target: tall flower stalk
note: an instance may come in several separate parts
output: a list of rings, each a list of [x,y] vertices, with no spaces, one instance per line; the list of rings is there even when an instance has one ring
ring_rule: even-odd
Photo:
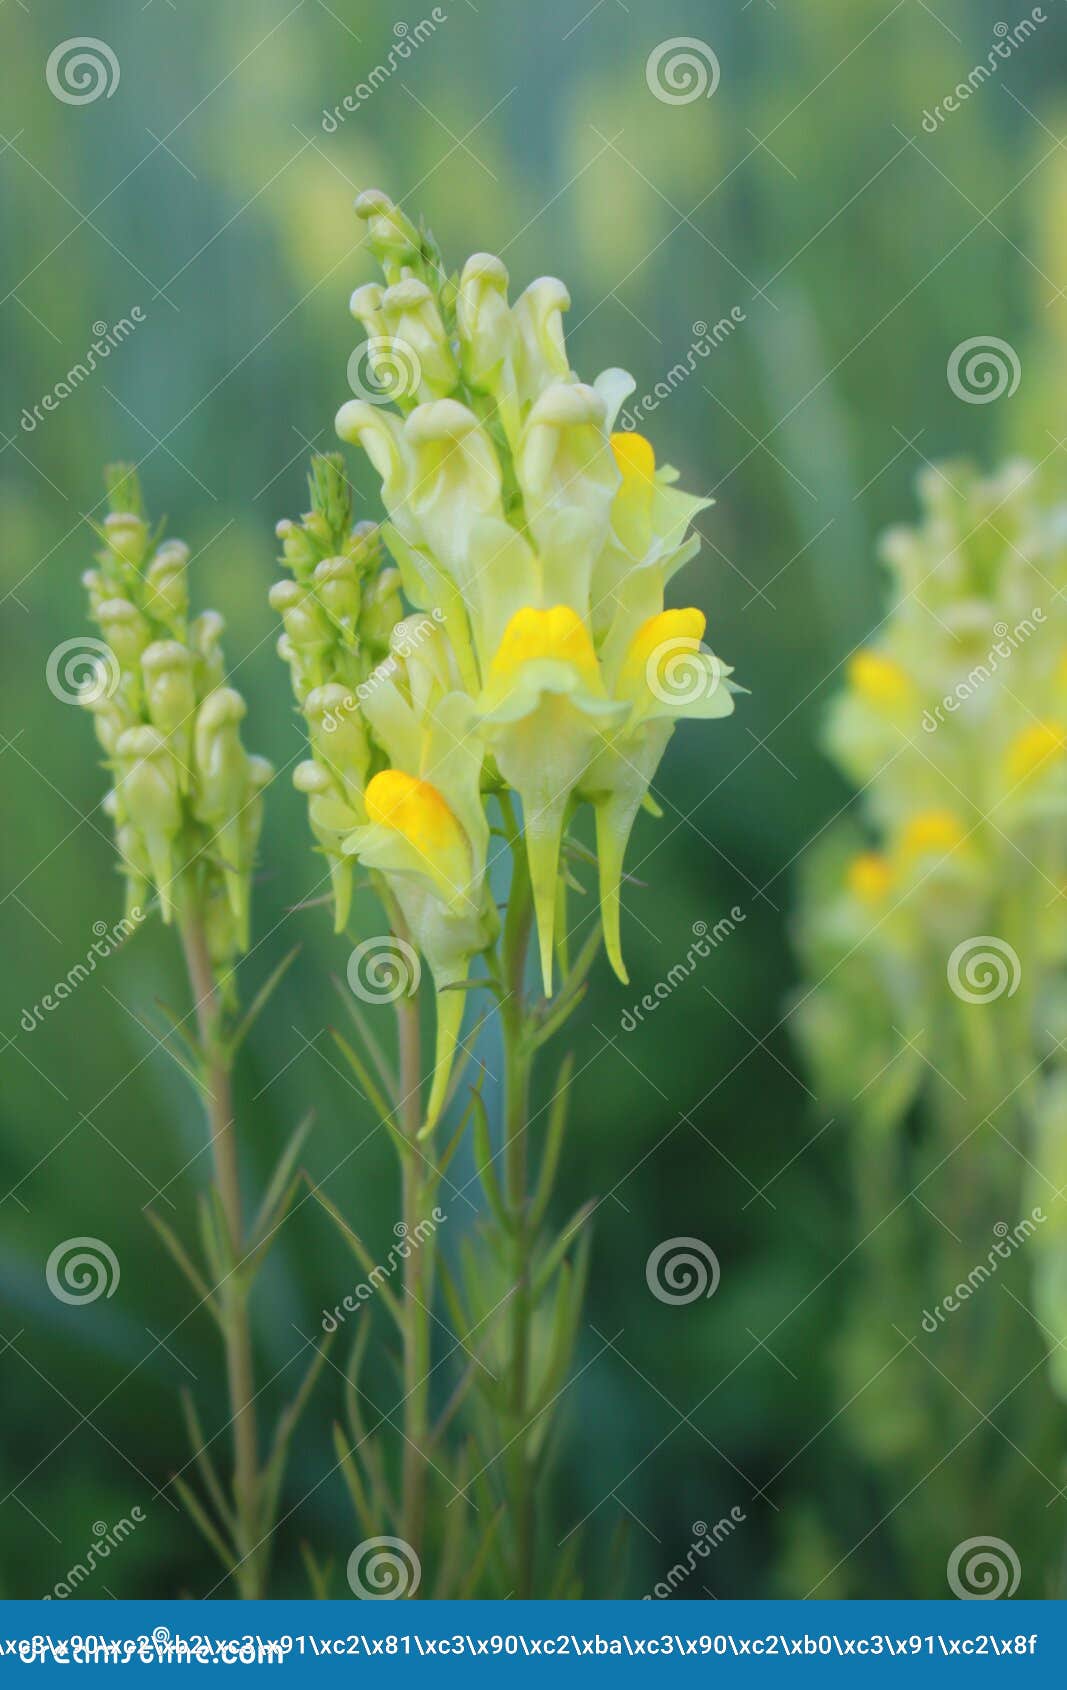
[[[335,419],[341,439],[364,450],[381,479],[386,521],[355,524],[340,458],[313,460],[310,512],[278,526],[290,575],[271,591],[285,628],[280,642],[312,753],[295,774],[330,881],[337,932],[348,925],[357,865],[380,894],[392,935],[360,942],[348,966],[355,997],[374,998],[357,976],[376,943],[392,949],[397,996],[426,969],[434,989],[436,1030],[432,1066],[417,1078],[414,1008],[401,1009],[397,1084],[385,1090],[373,1038],[348,1056],[399,1149],[406,1223],[424,1224],[468,1120],[486,1214],[448,1259],[433,1249],[409,1258],[402,1298],[386,1301],[402,1338],[404,1399],[402,1506],[392,1500],[388,1470],[361,1425],[356,1374],[350,1370],[350,1441],[340,1450],[362,1523],[409,1521],[418,1564],[431,1553],[441,1594],[475,1584],[482,1594],[531,1595],[548,1580],[537,1508],[553,1422],[577,1337],[591,1203],[559,1230],[546,1226],[565,1129],[569,1069],[564,1065],[547,1106],[532,1104],[534,1055],[579,1005],[600,941],[621,980],[620,894],[626,845],[661,758],[679,717],[721,718],[734,708],[729,671],[704,644],[705,618],[698,609],[664,609],[664,588],[700,545],[688,527],[708,501],[685,496],[642,436],[611,432],[633,378],[613,368],[586,386],[570,367],[561,322],[569,301],[563,282],[541,277],[511,305],[501,260],[481,253],[449,277],[434,242],[377,191],[356,201],[386,282],[357,288],[350,307],[369,337],[348,364],[356,398]],[[497,1007],[502,1049],[502,1117],[496,1146],[481,1082],[471,1090],[462,1122],[442,1147],[440,1123],[458,1081],[465,1000],[483,990]],[[572,956],[568,895],[585,863],[599,872],[600,914]],[[412,1451],[445,1477],[446,1526],[429,1541]],[[460,1381],[433,1421],[438,1370],[453,1351],[464,1358]],[[435,1278],[453,1322],[450,1346],[434,1361]],[[592,810],[595,850],[578,837],[583,808]],[[560,1560],[555,1584],[570,1594],[573,1575]],[[346,1228],[361,1260],[370,1253]]]
[[[83,576],[91,616],[103,635],[81,703],[90,711],[113,785],[105,800],[126,885],[128,913],[153,901],[180,938],[193,1002],[186,1016],[170,1011],[160,1041],[194,1084],[204,1108],[213,1174],[200,1203],[201,1266],[158,1213],[149,1217],[219,1330],[224,1353],[232,1443],[232,1475],[225,1486],[189,1393],[183,1403],[203,1492],[198,1494],[179,1472],[172,1482],[244,1598],[266,1595],[270,1544],[289,1442],[315,1371],[311,1370],[264,1454],[257,1418],[257,1394],[249,1300],[258,1271],[296,1192],[294,1165],[307,1128],[299,1128],[278,1163],[257,1214],[249,1223],[243,1208],[232,1081],[235,1054],[290,959],[277,968],[241,1018],[235,979],[236,963],[249,944],[251,884],[262,817],[262,793],[274,773],[265,758],[245,752],[241,738],[245,701],[226,681],[221,645],[222,619],[214,610],[189,617],[188,547],[150,532],[136,475],[120,464],[106,474],[110,502],[93,568]]]
[[[829,754],[862,795],[852,814],[836,822],[810,857],[801,907],[800,941],[808,981],[793,1014],[824,1098],[851,1119],[861,1234],[877,1280],[892,1348],[905,1347],[890,1369],[868,1313],[844,1325],[837,1347],[844,1396],[868,1457],[926,1468],[931,1436],[954,1448],[975,1433],[973,1409],[1005,1377],[1030,1377],[1028,1352],[1044,1341],[1054,1390],[1067,1399],[1067,1090],[1063,974],[1067,953],[1067,614],[1063,508],[1044,499],[1033,467],[1014,461],[986,479],[964,463],[931,468],[920,480],[921,521],[889,531],[882,548],[893,582],[890,610],[875,640],[854,654],[827,728]],[[961,1460],[975,1450],[975,1484],[962,1488],[973,1512],[957,1529],[989,1530],[1014,1499],[992,1492],[981,1470],[991,1457],[980,1428]],[[901,1558],[912,1569],[944,1552],[940,1527],[948,1501],[934,1484]],[[1035,1390],[1013,1435],[1037,1459],[1055,1424],[1054,1403]],[[1017,1305],[985,1284],[994,1273],[1030,1294],[1037,1325],[1029,1331]]]

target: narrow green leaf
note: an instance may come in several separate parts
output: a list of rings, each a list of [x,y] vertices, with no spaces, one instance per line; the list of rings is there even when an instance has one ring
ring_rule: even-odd
[[[369,1278],[380,1271],[382,1265],[375,1262],[373,1256],[344,1218],[335,1204],[316,1185],[310,1185],[311,1193],[334,1221],[356,1258],[367,1273]],[[374,1284],[377,1295],[382,1299],[402,1335],[405,1330],[404,1320],[398,1299],[389,1286],[382,1282]]]
[[[543,1296],[559,1264],[573,1241],[596,1207],[596,1200],[589,1200],[579,1208],[551,1245],[543,1259],[534,1278],[532,1294],[535,1303]]]
[[[382,1123],[390,1129],[392,1136],[403,1139],[391,1118],[396,1109],[389,1103],[371,1075],[363,1060],[338,1030],[331,1027],[331,1036],[359,1079],[369,1100],[381,1119]]]
[[[273,1212],[288,1181],[315,1119],[314,1111],[309,1111],[294,1130],[278,1161],[252,1228],[251,1238],[257,1239],[271,1227]]]
[[[239,1558],[238,1551],[228,1545],[188,1484],[176,1474],[171,1481],[184,1505],[205,1538],[215,1551],[227,1572],[232,1572]]]
[[[540,1170],[528,1222],[530,1233],[536,1235],[544,1218],[552,1193],[566,1125],[569,1101],[569,1087],[573,1076],[574,1064],[573,1053],[568,1053],[561,1062],[551,1106]]]
[[[396,1073],[385,1054],[366,1017],[359,1008],[351,992],[337,976],[333,976],[333,982],[350,1018],[360,1035],[370,1055],[384,1090],[396,1106],[399,1100],[399,1082]]]
[[[470,1598],[475,1595],[499,1530],[504,1514],[504,1504],[502,1504],[489,1522],[481,1543],[470,1566],[466,1577],[459,1590],[460,1599]]]
[[[154,1210],[146,1209],[144,1214],[212,1317],[219,1323],[220,1317],[214,1295],[197,1269],[172,1228]]]
[[[222,1485],[210,1456],[191,1392],[184,1387],[180,1394],[183,1412],[193,1451],[193,1455],[215,1508],[230,1534],[235,1540],[237,1529],[235,1516],[226,1498]]]
[[[241,1046],[268,1001],[295,959],[301,947],[295,945],[272,971],[255,995],[240,1023],[225,1042],[231,1060]]]
[[[476,1170],[493,1213],[501,1227],[509,1233],[514,1233],[514,1223],[505,1206],[493,1164],[493,1155],[489,1133],[488,1113],[480,1091],[472,1093],[473,1109],[473,1145]]]
[[[300,1552],[308,1578],[314,1600],[326,1601],[330,1599],[330,1591],[334,1561],[330,1559],[320,1566],[312,1549],[306,1541],[300,1543]]]

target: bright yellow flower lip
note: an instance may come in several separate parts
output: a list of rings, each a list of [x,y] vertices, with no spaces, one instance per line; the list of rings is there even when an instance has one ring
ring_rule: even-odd
[[[471,854],[466,834],[439,790],[431,784],[391,767],[376,774],[365,789],[364,802],[369,822],[398,832],[433,869],[440,871],[454,887],[459,888],[466,884],[471,872]]]
[[[953,850],[964,842],[965,830],[960,819],[953,811],[946,809],[932,809],[916,813],[905,825],[900,835],[899,846],[901,854],[905,859],[912,859],[927,854],[943,854]]]
[[[849,682],[857,693],[874,706],[891,707],[906,702],[911,694],[911,682],[905,670],[892,659],[872,649],[860,649],[850,659],[847,670]]]
[[[632,431],[623,431],[610,434],[610,444],[617,465],[625,483],[654,482],[655,468],[655,452],[651,444],[644,436]]]
[[[669,678],[664,675],[664,669],[683,652],[699,650],[706,628],[706,616],[698,608],[665,610],[647,619],[638,629],[631,640],[621,667],[616,690],[621,697],[636,698],[650,690],[658,696],[669,693]]]
[[[852,859],[847,868],[847,884],[849,892],[861,902],[870,906],[881,904],[889,894],[893,880],[893,869],[886,857],[879,852],[868,851],[859,854]]]
[[[1055,722],[1039,722],[1024,730],[1010,743],[1006,755],[1006,771],[1009,782],[1014,785],[1040,772],[1047,772],[1052,763],[1067,750],[1067,731],[1062,724]]]
[[[489,685],[514,681],[526,664],[542,660],[564,663],[576,670],[585,686],[599,695],[604,692],[598,662],[590,634],[578,614],[569,606],[560,605],[547,609],[524,608],[514,614],[507,625],[489,670]]]

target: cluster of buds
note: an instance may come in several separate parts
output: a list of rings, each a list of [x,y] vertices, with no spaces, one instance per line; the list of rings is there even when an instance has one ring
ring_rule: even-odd
[[[471,957],[492,944],[496,921],[487,883],[488,799],[495,791],[519,796],[546,995],[550,994],[560,918],[561,846],[573,813],[582,802],[594,808],[605,948],[622,980],[618,897],[627,842],[659,763],[678,718],[725,716],[734,708],[729,671],[704,645],[705,617],[696,609],[664,610],[665,586],[700,547],[689,525],[709,501],[684,495],[644,438],[611,429],[634,380],[612,368],[586,386],[570,368],[561,326],[569,298],[562,281],[541,277],[509,305],[507,271],[498,258],[478,253],[456,278],[446,275],[436,248],[383,194],[371,191],[355,202],[387,282],[357,288],[350,307],[369,337],[350,362],[350,380],[365,396],[342,406],[335,424],[342,440],[363,448],[380,477],[388,520],[372,533],[332,525],[326,508],[334,494],[319,484],[311,516],[280,530],[295,578],[274,588],[299,703],[307,716],[313,759],[298,771],[317,841],[330,859],[340,916],[347,907],[346,864],[353,857],[384,877],[441,989],[466,979]],[[438,1098],[461,1011],[461,992],[439,999]],[[339,579],[349,594],[342,617],[326,601]],[[397,586],[413,613],[401,615]]]
[[[262,792],[274,772],[265,758],[247,754],[240,740],[246,702],[226,681],[220,642],[224,623],[215,610],[189,618],[187,545],[150,532],[134,471],[120,464],[108,470],[109,513],[98,530],[101,543],[94,566],[83,575],[91,617],[101,631],[104,643],[78,699],[90,712],[113,784],[106,800],[126,881],[128,909],[145,904],[153,888],[165,922],[182,919],[188,899],[196,899],[215,968],[221,975],[248,944],[251,879],[262,818]]]
[[[830,754],[862,794],[863,848],[853,818],[839,820],[811,855],[801,937],[813,985],[805,994],[796,1017],[826,1092],[835,1093],[880,1130],[899,1124],[919,1095],[933,1112],[964,1097],[972,1110],[1020,1109],[1030,1165],[1041,1170],[1031,1197],[1044,1202],[1067,1181],[1067,1072],[1057,1051],[1067,1033],[1063,980],[1067,940],[1067,508],[1042,501],[1033,467],[1013,461],[988,480],[955,463],[925,472],[920,481],[921,524],[888,532],[882,550],[893,579],[893,603],[876,643],[854,654],[827,729]],[[1067,1330],[1067,1205],[1058,1203],[1040,1235],[1039,1316],[1058,1333]],[[927,1064],[911,1046],[922,1038],[931,1054]],[[1067,1395],[1062,1352],[1054,1365]]]

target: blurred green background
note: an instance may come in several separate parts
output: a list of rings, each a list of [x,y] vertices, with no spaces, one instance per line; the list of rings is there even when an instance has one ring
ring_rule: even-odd
[[[580,1074],[560,1211],[599,1193],[593,1276],[550,1507],[556,1541],[582,1525],[586,1589],[602,1595],[606,1546],[620,1518],[631,1524],[625,1595],[649,1591],[708,1524],[738,1508],[745,1519],[679,1589],[679,1596],[936,1595],[900,1547],[932,1505],[855,1430],[832,1360],[845,1310],[869,1322],[874,1367],[891,1350],[856,1224],[847,1130],[811,1093],[783,1016],[791,984],[790,903],[798,858],[850,796],[818,753],[817,728],[843,661],[881,614],[876,533],[913,512],[912,482],[923,458],[1021,448],[1060,474],[1067,272],[1062,90],[1067,44],[1063,5],[932,135],[921,118],[988,54],[1004,9],[970,0],[822,0],[641,6],[447,2],[444,19],[333,133],[321,121],[431,10],[337,0],[183,0],[19,8],[0,12],[7,90],[0,145],[3,380],[0,528],[4,596],[2,934],[0,1595],[40,1596],[136,1505],[146,1519],[80,1595],[205,1595],[218,1581],[209,1553],[164,1486],[187,1456],[177,1392],[193,1385],[209,1429],[226,1421],[214,1334],[145,1221],[149,1202],[187,1230],[204,1163],[197,1103],[142,1021],[156,996],[185,1004],[175,945],[156,920],[30,1034],[20,1020],[122,908],[90,723],[46,686],[48,653],[83,629],[81,591],[105,459],[138,461],[150,508],[194,547],[193,601],[226,614],[228,659],[250,704],[247,742],[285,770],[302,750],[268,606],[277,518],[304,509],[307,446],[329,447],[355,332],[347,295],[373,272],[350,201],[361,186],[381,186],[432,227],[452,264],[481,248],[503,255],[517,289],[546,271],[569,283],[569,355],[583,376],[622,363],[646,395],[733,306],[736,326],[645,423],[660,457],[717,500],[681,600],[708,608],[710,639],[751,692],[725,727],[677,734],[655,786],[666,817],[639,823],[625,932],[632,992],[601,968],[572,1035]],[[398,1204],[391,1147],[334,1063],[327,1035],[347,954],[321,909],[290,913],[319,878],[300,801],[284,776],[271,787],[246,996],[298,939],[297,965],[251,1038],[240,1084],[249,1186],[309,1105],[318,1111],[306,1163],[377,1251],[387,1249]],[[353,1262],[307,1204],[289,1222],[258,1296],[258,1341],[279,1400],[292,1392],[302,1339],[353,1284]],[[277,1559],[277,1593],[305,1594],[299,1543],[342,1566],[358,1536],[328,1441],[339,1381],[327,1373],[294,1451]],[[88,1308],[63,1307],[46,1289],[43,1264],[57,1241],[84,1234],[106,1240],[122,1264],[119,1290]],[[1050,1592],[1064,1510],[1024,1468],[999,1535],[1029,1544],[1022,1595]],[[952,347],[978,333],[1009,340],[1023,363],[1019,393],[991,406],[961,404],[944,377]],[[649,1295],[644,1262],[659,1240],[687,1234],[715,1248],[722,1282],[713,1299],[670,1308]],[[110,43],[122,70],[112,97],[72,106],[48,92],[44,65],[57,42],[88,32]],[[663,39],[703,40],[722,67],[715,95],[672,106],[649,92],[645,61]],[[745,921],[640,1028],[624,1032],[622,1014],[735,904]],[[88,349],[97,322],[113,324],[138,306],[146,321],[32,431],[19,421]],[[949,1455],[937,1477],[935,1564],[974,1529],[975,1471]],[[377,514],[368,466],[352,461],[363,515]],[[912,1449],[916,1479],[942,1452]]]

